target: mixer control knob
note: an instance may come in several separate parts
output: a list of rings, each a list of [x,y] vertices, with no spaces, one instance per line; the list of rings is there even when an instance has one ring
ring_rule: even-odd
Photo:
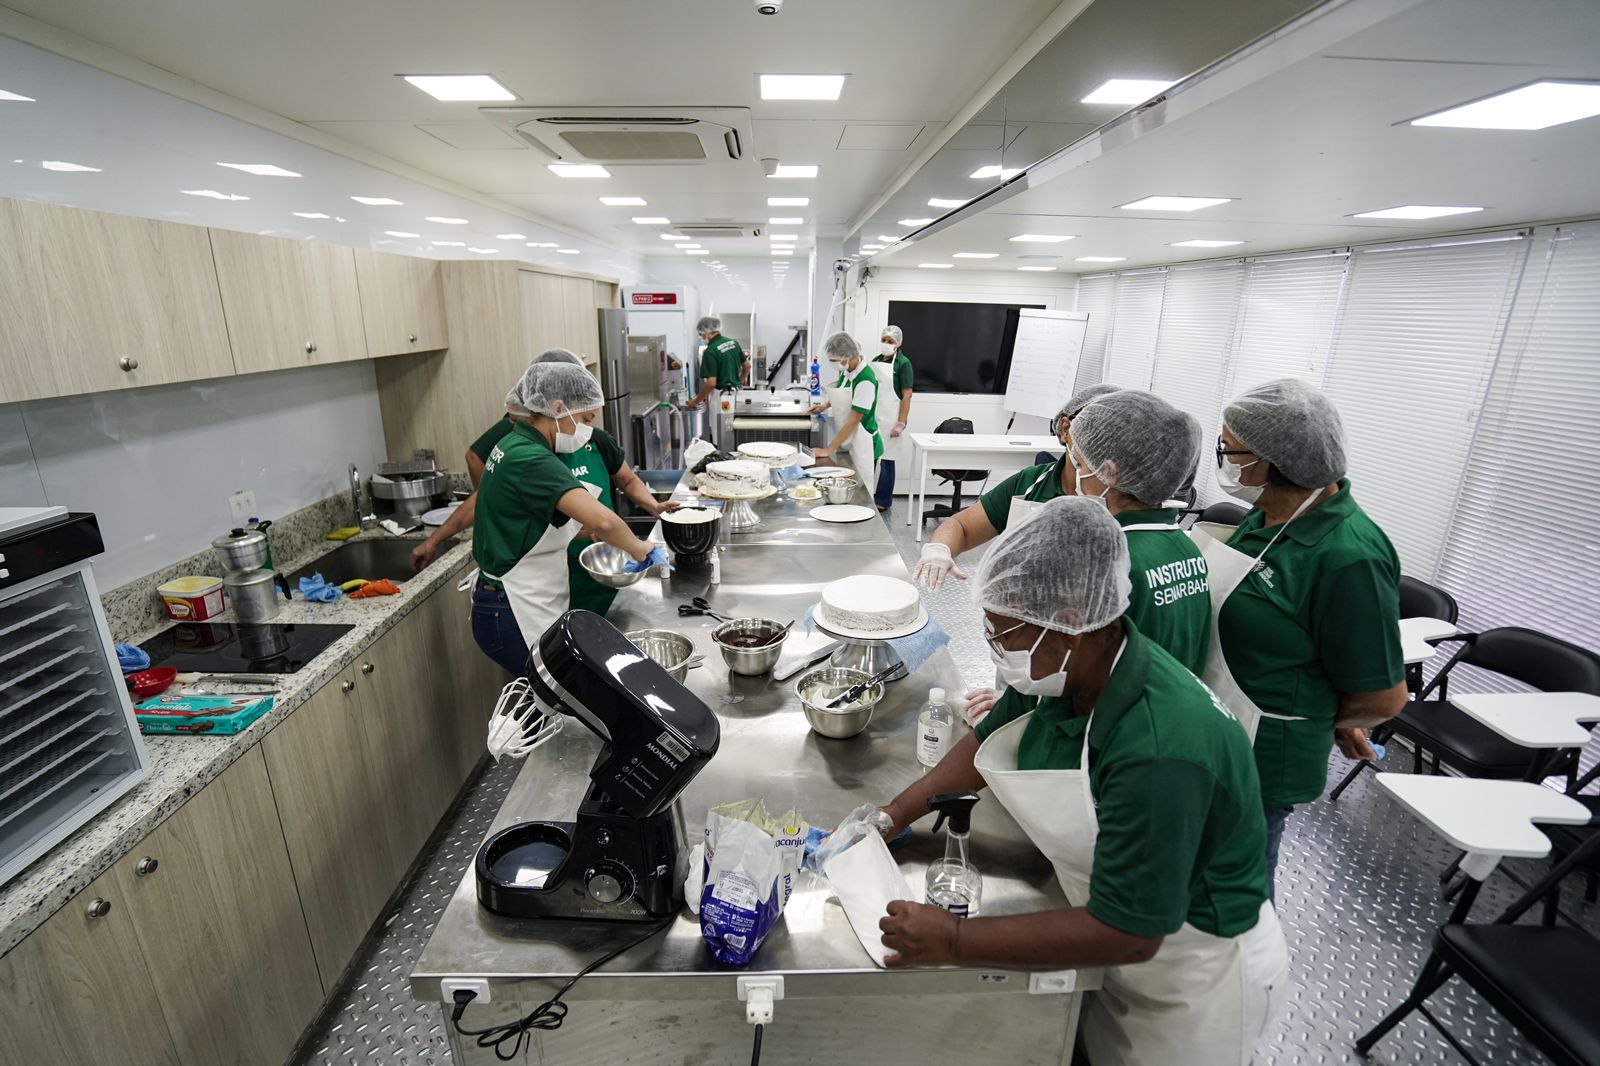
[[[616,903],[627,895],[631,887],[627,882],[626,876],[619,871],[601,868],[588,870],[585,880],[586,890],[591,899],[598,903],[610,905]]]

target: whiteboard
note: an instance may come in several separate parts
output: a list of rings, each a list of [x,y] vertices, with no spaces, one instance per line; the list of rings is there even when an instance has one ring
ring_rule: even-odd
[[[1070,398],[1077,375],[1088,323],[1088,313],[1043,310],[1023,308],[1020,313],[1005,397],[1005,408],[1014,413],[1053,418]]]

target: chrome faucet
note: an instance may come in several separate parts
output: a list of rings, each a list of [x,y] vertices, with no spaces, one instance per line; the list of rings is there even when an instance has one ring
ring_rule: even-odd
[[[357,465],[352,463],[348,466],[352,505],[353,525],[359,529],[365,529],[376,522],[376,515],[371,513],[364,514],[362,480]]]

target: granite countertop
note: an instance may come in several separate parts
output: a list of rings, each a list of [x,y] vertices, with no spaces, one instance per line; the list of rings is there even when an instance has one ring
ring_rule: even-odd
[[[401,594],[353,601],[343,596],[332,603],[309,603],[296,598],[284,605],[275,622],[348,624],[354,627],[296,673],[281,676],[272,711],[233,736],[144,736],[143,741],[152,763],[151,774],[127,794],[0,889],[0,956],[6,953],[136,845],[199,790],[226,769],[428,596],[449,584],[452,596],[462,564],[470,561],[470,537],[443,551],[425,571],[400,585]],[[333,542],[317,542],[280,567],[285,574],[337,547]],[[150,637],[172,623],[168,622],[133,635],[132,644]],[[362,534],[360,539],[388,538],[388,534],[376,529]],[[215,620],[232,621],[231,610]],[[468,599],[462,595],[463,625]],[[419,532],[404,539],[422,540]]]

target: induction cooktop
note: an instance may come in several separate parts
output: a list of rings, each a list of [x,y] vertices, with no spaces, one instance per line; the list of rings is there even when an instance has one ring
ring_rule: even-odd
[[[152,665],[171,666],[182,672],[237,673],[295,673],[340,637],[352,630],[354,626],[333,624],[182,622],[143,642],[141,646],[151,657]]]

